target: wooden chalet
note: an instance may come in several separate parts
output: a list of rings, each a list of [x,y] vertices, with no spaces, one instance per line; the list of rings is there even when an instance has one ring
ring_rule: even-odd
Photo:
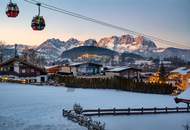
[[[61,75],[65,75],[63,76],[68,75],[73,75],[73,73],[71,71],[71,67],[67,64],[63,65],[57,65],[46,67],[46,68],[48,75],[58,75],[56,74]]]
[[[168,83],[172,84],[178,88],[179,89],[183,91],[187,89],[190,85],[190,68],[184,67],[180,67],[178,68],[174,69],[176,70],[172,70],[168,76]]]
[[[16,80],[25,81],[30,83],[34,83],[36,82],[40,83],[41,82],[46,82],[47,80],[47,74],[45,69],[32,64],[26,61],[19,58],[19,57],[15,57],[11,59],[0,64],[0,77],[8,80]]]
[[[62,66],[58,65],[56,65],[52,66],[46,67],[47,72],[49,75],[53,75],[58,73],[59,72],[60,72]]]
[[[75,63],[62,65],[58,65],[47,67],[46,69],[49,75],[56,75],[54,74],[64,75],[81,76],[85,76],[100,75],[101,73],[101,71],[102,65],[100,64],[88,62],[85,62],[81,63]]]
[[[76,76],[80,76],[84,75],[88,76],[86,75],[97,75],[101,73],[102,64],[101,66],[101,64],[86,62],[84,63],[75,63],[70,65],[70,69],[72,73]]]

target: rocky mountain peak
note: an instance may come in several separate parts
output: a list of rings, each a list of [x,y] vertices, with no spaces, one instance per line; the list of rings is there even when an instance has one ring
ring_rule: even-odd
[[[83,46],[97,46],[97,41],[94,39],[89,39],[85,41],[84,40]]]

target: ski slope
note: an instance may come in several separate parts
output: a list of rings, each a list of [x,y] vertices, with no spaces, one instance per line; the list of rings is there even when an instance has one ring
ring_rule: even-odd
[[[115,107],[117,108],[140,107],[176,107],[177,105],[175,103],[172,96],[157,95],[151,94],[144,94],[127,92],[112,90],[78,89],[71,89],[63,87],[44,86],[42,87],[30,85],[25,85],[4,83],[0,83],[0,130],[86,130],[86,128],[80,126],[62,117],[62,109],[72,109],[73,103],[80,103],[84,108],[111,108]],[[169,114],[167,115],[155,115],[119,116],[115,116],[93,117],[95,120],[99,120],[106,123],[106,130],[161,130],[159,129],[168,130],[183,130],[185,129],[181,126],[190,123],[190,114]],[[186,106],[184,104],[179,104],[178,106]]]

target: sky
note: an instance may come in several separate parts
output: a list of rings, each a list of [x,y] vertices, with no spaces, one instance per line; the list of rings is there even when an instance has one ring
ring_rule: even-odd
[[[39,0],[39,1],[81,14],[90,17],[113,24],[142,33],[158,37],[163,39],[177,42],[179,44],[168,45],[170,46],[184,48],[183,44],[190,48],[190,14],[189,16],[190,8],[190,0]],[[103,37],[108,37],[114,35],[120,36],[121,35],[129,33],[118,30],[106,27],[79,19],[56,12],[42,8],[40,14],[44,16],[46,23],[46,27],[44,31],[37,32],[31,29],[31,21],[33,16],[37,15],[38,11],[37,6],[27,3],[22,0],[13,0],[13,2],[17,3],[20,9],[20,15],[16,18],[8,18],[5,13],[6,5],[9,0],[1,0],[0,5],[0,40],[10,44],[19,43],[31,45],[38,45],[50,38],[58,38],[65,41],[72,37],[77,39],[84,40],[91,38],[98,40]],[[167,43],[163,43],[157,42],[158,47],[168,47]]]

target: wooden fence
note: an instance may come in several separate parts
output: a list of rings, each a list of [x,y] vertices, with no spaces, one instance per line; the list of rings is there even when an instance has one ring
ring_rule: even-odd
[[[65,76],[55,75],[57,76],[53,77],[52,78],[59,83],[64,83],[67,87],[76,88],[85,88],[104,89],[113,89],[127,91],[138,92],[143,93],[162,94],[172,94],[176,88],[177,87],[170,85],[172,84],[148,83],[140,81],[135,81],[132,79],[128,79],[124,77],[114,76],[116,77],[108,78],[84,78],[86,77],[81,78],[69,76]]]
[[[171,108],[167,107],[163,108],[145,108],[141,107],[143,108],[136,108],[120,109],[115,109],[117,108],[109,109],[103,109],[97,108],[99,109],[93,109],[83,110],[82,114],[86,116],[95,116],[112,115],[132,115],[149,114],[162,114],[166,113],[164,114],[175,113],[190,113],[190,108],[188,107],[179,107]]]

